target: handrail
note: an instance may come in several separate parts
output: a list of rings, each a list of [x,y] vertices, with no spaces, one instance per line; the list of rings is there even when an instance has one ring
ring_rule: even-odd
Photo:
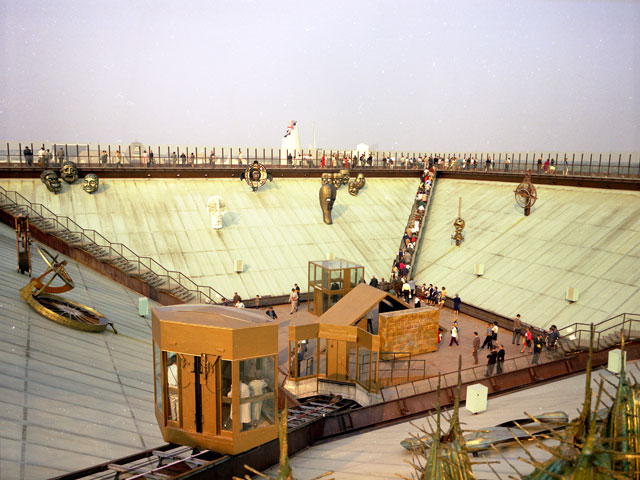
[[[433,175],[432,183],[428,192],[426,192],[426,199],[424,212],[419,222],[419,229],[416,236],[416,240],[411,261],[406,278],[411,280],[414,264],[415,266],[421,238],[426,225],[426,221],[431,203],[432,194],[435,189],[437,175]],[[403,232],[403,239],[407,229],[408,229],[414,226],[418,203],[417,194],[421,192],[419,187],[412,203],[412,207]],[[398,251],[404,250],[403,240],[401,240]],[[393,262],[399,262],[399,256],[397,253]],[[393,278],[393,266],[392,270],[390,278]]]
[[[625,338],[640,338],[640,314],[623,313],[597,323],[594,327],[600,326],[617,319],[622,320],[603,329],[596,328],[594,335],[594,351],[603,350],[610,347],[603,340],[608,333],[617,334],[624,330]],[[436,390],[436,375],[409,382],[386,382],[381,378],[377,385],[373,386],[373,390],[381,390],[384,399],[385,394],[395,398],[423,392]],[[564,330],[569,333],[567,338],[583,348],[589,348],[591,329],[591,324],[577,322],[559,330]],[[533,360],[534,356],[530,354],[526,354],[505,360],[500,371],[505,372],[535,366]],[[486,379],[487,364],[464,368],[460,371],[463,378],[473,378],[473,382]],[[444,387],[455,387],[457,379],[457,370],[445,373],[439,372]],[[539,364],[555,361],[551,358],[545,358],[544,351],[539,354]],[[589,328],[572,328],[578,325],[584,326]],[[632,329],[632,325],[638,325],[637,330]],[[396,388],[402,385],[402,393]]]
[[[617,178],[640,178],[640,152],[560,152],[556,151],[530,152],[452,152],[404,151],[386,151],[370,150],[371,162],[353,161],[353,155],[362,153],[349,149],[298,149],[294,151],[252,146],[205,147],[178,145],[171,146],[165,145],[70,144],[45,142],[21,142],[4,140],[0,152],[0,164],[7,169],[35,167],[39,161],[37,146],[50,149],[51,157],[46,163],[56,167],[64,160],[74,161],[80,166],[96,167],[103,169],[157,167],[173,169],[210,168],[222,169],[245,166],[256,160],[271,167],[293,169],[321,167],[321,157],[330,159],[337,155],[341,163],[345,157],[350,168],[380,168],[396,170],[422,169],[433,165],[440,170],[516,173],[529,170],[554,176],[571,175]],[[36,152],[29,159],[23,154],[26,145]],[[295,157],[291,165],[285,160],[290,152]],[[146,151],[153,152],[153,162],[148,161]],[[183,163],[180,158],[183,153],[187,155]],[[387,162],[388,157],[395,160],[391,163]],[[63,155],[59,158],[58,151],[62,150]],[[407,160],[403,165],[402,158]]]
[[[0,198],[5,197],[9,203],[33,213],[32,217],[39,217],[44,220],[53,222],[56,229],[65,230],[80,237],[80,243],[90,243],[107,250],[110,257],[119,257],[135,265],[135,271],[127,272],[131,275],[141,275],[147,271],[166,281],[170,290],[176,287],[181,287],[186,291],[195,296],[200,302],[215,303],[214,294],[221,298],[225,297],[213,287],[198,284],[189,277],[178,271],[169,270],[150,257],[140,256],[128,247],[120,242],[112,242],[94,229],[84,229],[72,219],[66,216],[56,214],[42,204],[31,202],[18,192],[8,190],[0,185]]]

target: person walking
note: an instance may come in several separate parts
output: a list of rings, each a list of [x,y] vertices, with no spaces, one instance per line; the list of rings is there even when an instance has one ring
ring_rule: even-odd
[[[460,312],[460,308],[461,300],[458,294],[456,292],[453,302],[454,315],[454,319],[458,318]]]
[[[456,346],[459,346],[458,337],[458,329],[456,323],[454,323],[451,329],[451,335],[450,344],[449,346],[450,348],[455,341]]]
[[[492,344],[492,336],[493,332],[492,331],[491,324],[487,322],[486,330],[485,339],[481,347],[481,349],[485,349],[485,345],[490,351]]]
[[[478,352],[480,348],[480,339],[478,335],[478,332],[473,332],[474,337],[473,338],[472,348],[473,347],[472,353],[474,360],[473,364],[478,366]]]
[[[497,344],[498,333],[499,329],[497,321],[494,321],[494,324],[491,330],[492,334],[492,342],[494,342]]]
[[[513,331],[512,344],[520,345],[520,340],[522,325],[521,318],[520,314],[517,314],[516,317],[513,322]]]
[[[497,374],[502,374],[505,357],[505,350],[503,346],[499,344],[497,346],[498,350],[497,351],[497,358],[496,356],[497,364],[496,362],[497,368]]]
[[[290,304],[291,302],[291,309],[290,314],[294,314],[294,310],[296,313],[298,309],[299,296],[295,288],[291,288],[291,293],[289,299]]]
[[[410,298],[411,298],[411,293],[410,284],[407,282],[403,280],[403,284],[401,290],[404,297],[405,302],[408,303]]]
[[[532,365],[535,365],[539,363],[539,358],[542,351],[543,346],[543,342],[542,335],[540,334],[539,333],[534,341],[533,348],[533,354]]]
[[[559,337],[559,332],[556,326],[552,325],[550,328],[549,337],[548,335],[547,344],[548,350],[556,350],[557,348],[557,344]]]
[[[42,146],[38,153],[38,166],[43,167],[45,166],[46,151],[44,147],[44,145],[42,145]]]
[[[497,362],[497,350],[495,346],[492,346],[490,352],[487,356],[488,360],[487,365],[487,370],[484,377],[488,377],[492,375],[496,364]]]
[[[60,147],[57,151],[56,154],[57,164],[61,166],[64,161],[65,155],[65,154],[64,150]]]
[[[529,348],[529,353],[532,353],[532,345],[533,341],[532,336],[530,329],[527,326],[526,331],[524,336],[525,342],[524,340],[523,348],[520,352],[520,353],[524,353],[527,347]]]

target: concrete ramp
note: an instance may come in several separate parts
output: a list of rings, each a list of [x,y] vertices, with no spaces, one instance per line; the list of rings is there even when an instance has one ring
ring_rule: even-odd
[[[40,180],[1,180],[0,184],[9,190],[16,190],[33,202],[42,203],[55,213],[69,216],[85,228],[94,229],[112,241],[123,243],[139,255],[150,256],[169,269],[183,272],[198,283],[212,286],[227,296],[237,292],[245,299],[257,295],[287,295],[295,282],[306,291],[308,261],[325,259],[330,253],[365,266],[365,276],[387,277],[408,217],[418,183],[418,178],[370,179],[356,197],[349,195],[345,185],[339,189],[333,212],[333,225],[324,225],[318,199],[320,179],[276,179],[255,193],[240,179],[101,179],[100,190],[91,196],[81,189],[81,180],[70,186],[65,184],[62,192],[57,195],[48,192]],[[206,202],[213,195],[222,195],[227,207],[221,230],[212,230]],[[236,260],[243,261],[243,273],[236,273]]]
[[[572,187],[537,186],[538,200],[528,218],[516,205],[513,192],[517,184],[441,179],[438,183],[414,273],[417,281],[446,286],[449,297],[459,293],[463,301],[509,317],[520,313],[524,322],[543,327],[555,324],[559,327],[576,322],[596,323],[623,312],[640,312],[640,192],[614,191]],[[462,215],[466,223],[465,239],[461,247],[455,247],[450,238],[454,230],[452,225],[458,210],[458,196],[463,198]],[[571,304],[564,299],[567,286],[579,289],[579,301]],[[484,264],[484,276],[473,275],[475,263]]]

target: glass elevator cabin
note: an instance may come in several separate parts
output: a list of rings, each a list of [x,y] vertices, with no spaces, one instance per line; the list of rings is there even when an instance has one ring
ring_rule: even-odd
[[[277,376],[278,326],[267,322],[268,318],[263,313],[230,307],[203,305],[178,305],[152,308],[152,327],[154,370],[155,414],[165,441],[228,454],[237,454],[277,438]]]

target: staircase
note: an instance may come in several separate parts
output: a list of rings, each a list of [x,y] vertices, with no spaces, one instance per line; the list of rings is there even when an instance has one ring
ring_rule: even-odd
[[[151,258],[138,256],[124,244],[111,242],[94,230],[84,229],[68,217],[56,215],[43,205],[32,203],[16,191],[8,191],[0,186],[0,208],[13,217],[21,214],[28,215],[30,224],[45,233],[55,236],[70,246],[84,251],[100,262],[111,265],[129,276],[141,280],[157,291],[166,293],[184,303],[216,303],[216,299],[224,296],[211,287],[198,285],[188,277],[179,272],[168,270]]]
[[[640,340],[640,314],[623,313],[594,325],[595,329],[593,344],[594,351],[597,351],[613,347],[621,344],[623,334],[625,341]],[[575,323],[560,329],[559,328],[560,337],[558,341],[558,350],[566,354],[574,353],[583,350],[588,350],[590,345],[590,334],[591,324],[581,323]]]
[[[411,262],[408,269],[407,279],[413,278],[413,268],[416,263],[423,232],[426,228],[426,222],[431,202],[431,198],[435,190],[436,180],[436,176],[434,175],[431,188],[429,192],[427,192],[424,212],[419,220],[419,229],[416,235],[416,240]],[[409,231],[413,228],[418,208],[419,200],[415,197],[411,209],[403,234]],[[405,246],[402,239],[399,246],[399,250],[404,250]],[[397,254],[393,263],[399,262],[399,257]],[[392,267],[392,273],[390,277],[391,279],[393,276],[393,265]]]

